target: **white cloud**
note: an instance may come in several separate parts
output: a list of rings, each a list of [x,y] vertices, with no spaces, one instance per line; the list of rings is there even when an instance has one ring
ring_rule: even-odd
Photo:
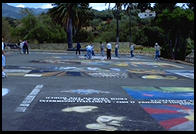
[[[101,11],[107,9],[108,9],[109,5],[107,2],[107,4],[105,3],[90,3],[90,7],[92,7],[94,9]],[[114,3],[110,3],[110,8],[114,7]]]
[[[47,9],[50,8],[53,8],[52,4],[48,3],[43,5],[39,8]]]
[[[21,4],[20,4],[15,7],[18,7],[25,8],[25,5]]]

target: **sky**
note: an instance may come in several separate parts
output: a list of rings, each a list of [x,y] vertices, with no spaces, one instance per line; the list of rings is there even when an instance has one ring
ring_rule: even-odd
[[[7,3],[7,4],[12,6],[26,8],[24,7],[33,8],[40,8],[44,9],[51,8],[53,7],[51,3]],[[92,7],[94,9],[101,11],[107,9],[108,9],[109,4],[101,3],[90,3],[90,7]],[[114,3],[111,3],[110,6],[110,8],[114,7]],[[182,6],[182,3],[178,3],[179,6]]]
[[[26,8],[24,7],[33,8],[40,8],[45,9],[54,7],[50,4],[52,3],[7,3],[7,4],[15,7],[19,7]],[[92,7],[94,9],[100,10],[98,11],[104,10],[108,8],[109,4],[104,5],[106,4],[104,3],[90,3],[90,7]],[[114,5],[114,3],[112,3],[111,2],[110,7],[113,7]]]

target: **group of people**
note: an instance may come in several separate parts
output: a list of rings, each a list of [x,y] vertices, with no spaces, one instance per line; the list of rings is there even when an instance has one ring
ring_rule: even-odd
[[[94,49],[94,44],[93,46],[91,42],[90,44],[86,46],[86,53],[87,51],[86,55],[87,59],[91,59],[93,55],[94,56],[95,56]],[[112,44],[110,42],[106,41],[106,51],[107,59],[110,60],[111,60],[111,58]],[[155,43],[155,47],[154,45],[155,51],[155,55],[154,60],[159,60],[160,56],[160,49],[161,47],[157,44],[159,43]],[[134,55],[135,45],[132,43],[129,44],[130,53],[130,57],[134,57]],[[105,46],[103,42],[100,42],[100,55],[103,56],[104,56],[104,52]],[[118,57],[119,57],[119,43],[116,43],[115,46],[115,56]],[[77,42],[76,49],[76,55],[77,55],[78,51],[80,56],[80,52],[81,46],[79,42]]]
[[[87,51],[86,55],[87,59],[92,59],[92,56],[95,56],[94,47],[94,46],[91,42],[90,44],[86,46],[86,53]],[[107,51],[106,49],[107,59],[110,60],[111,60],[111,51],[112,47],[111,42],[110,44],[107,40],[106,42],[106,47]],[[101,56],[104,56],[104,45],[101,41],[100,43],[100,48]],[[82,46],[78,47],[78,46],[77,44],[77,48],[82,48],[80,47]],[[78,49],[76,51],[76,55],[78,50]]]
[[[27,40],[22,41],[21,39],[18,44],[20,51],[19,49],[20,53],[21,54],[29,54],[29,48]]]

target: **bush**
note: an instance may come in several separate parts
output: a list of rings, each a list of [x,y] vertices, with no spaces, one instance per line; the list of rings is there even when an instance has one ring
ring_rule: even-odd
[[[194,40],[190,39],[192,38],[187,38],[186,41],[187,48],[186,51],[186,55],[190,54],[192,51],[193,49],[194,51]]]

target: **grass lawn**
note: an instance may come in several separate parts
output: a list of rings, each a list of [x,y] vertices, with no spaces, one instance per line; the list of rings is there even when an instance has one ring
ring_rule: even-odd
[[[30,44],[30,49],[34,50],[51,51],[66,51],[67,49],[67,43],[52,43],[48,44]],[[135,49],[134,53],[141,54],[146,54],[153,55],[155,50],[154,49],[153,47],[144,47],[140,45],[135,45]],[[120,42],[119,49],[119,53],[122,54],[130,54],[130,50],[128,42]],[[95,54],[96,53],[100,53],[100,43],[93,43],[94,47]],[[115,42],[111,42],[112,44],[112,53],[114,53],[115,47]],[[81,43],[81,46],[84,50],[85,48],[88,44],[89,43],[87,43]],[[76,47],[76,43],[73,43],[73,47],[75,48]],[[106,43],[105,44],[106,46]]]

